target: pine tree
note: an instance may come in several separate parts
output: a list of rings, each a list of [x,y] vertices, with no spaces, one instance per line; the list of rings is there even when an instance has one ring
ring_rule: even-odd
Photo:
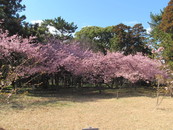
[[[171,1],[169,2],[167,7],[165,9],[163,14],[161,23],[159,27],[160,27],[160,29],[167,33],[173,33],[173,0],[169,0]]]
[[[22,0],[0,0],[0,17],[1,25],[0,25],[4,30],[8,30],[9,31],[9,35],[13,35],[17,33],[20,34],[22,34],[22,22],[26,17],[24,15],[20,16],[19,13],[25,10],[25,5],[23,5],[21,4]]]

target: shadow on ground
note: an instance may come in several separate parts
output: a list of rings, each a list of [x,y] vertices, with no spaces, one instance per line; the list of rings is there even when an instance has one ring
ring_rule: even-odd
[[[111,99],[115,98],[115,99],[135,97],[145,96],[146,97],[155,98],[156,96],[156,91],[157,90],[140,88],[136,89],[132,88],[114,89],[109,89],[103,90],[102,89],[101,94],[99,90],[89,89],[80,89],[82,90],[71,89],[67,88],[69,89],[61,89],[57,91],[53,90],[33,90],[28,93],[29,94],[21,95],[14,95],[8,99],[8,104],[6,97],[8,96],[2,96],[1,94],[0,105],[0,109],[10,108],[13,109],[22,110],[26,108],[51,105],[52,107],[53,105],[64,106],[68,105],[71,103],[79,103],[96,101],[102,99]]]
[[[81,102],[89,102],[98,100],[103,99],[120,98],[135,97],[144,96],[153,98],[156,97],[156,91],[152,89],[146,89],[142,88],[136,89],[132,88],[114,89],[109,89],[103,90],[102,89],[101,94],[99,90],[84,88],[80,90],[71,89],[67,88],[69,89],[60,89],[59,91],[39,90],[35,90],[30,92],[29,95],[33,97],[40,97],[51,98],[56,100],[63,101]]]

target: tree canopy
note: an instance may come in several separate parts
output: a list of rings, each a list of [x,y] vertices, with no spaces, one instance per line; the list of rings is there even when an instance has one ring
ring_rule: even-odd
[[[70,76],[78,77],[82,78],[85,82],[92,83],[109,83],[115,78],[122,77],[128,80],[133,83],[142,80],[147,81],[151,81],[155,79],[155,75],[158,74],[164,75],[165,73],[159,68],[161,64],[159,62],[149,58],[140,54],[126,56],[121,53],[117,52],[108,52],[106,56],[100,53],[93,53],[92,51],[83,49],[81,48],[79,43],[74,42],[70,44],[63,44],[60,40],[53,41],[49,41],[49,43],[45,45],[39,44],[30,44],[30,39],[22,39],[16,35],[9,38],[7,33],[0,33],[0,60],[10,67],[14,69],[17,74],[17,79],[25,78],[31,76],[35,74],[45,74],[49,75],[52,74],[57,73],[64,70],[72,75]],[[16,81],[16,78],[12,79]],[[0,68],[3,66],[1,64]]]
[[[164,51],[162,53],[163,60],[170,65],[171,68],[173,68],[173,35],[173,16],[173,5],[172,7],[173,1],[171,0],[170,1],[164,10],[160,12],[160,14],[151,15],[151,21],[150,25],[152,29],[151,34],[150,32],[151,39],[150,37],[151,43],[155,43],[152,46],[156,48],[156,49],[160,47],[164,47]]]
[[[62,18],[60,17],[56,17],[58,18],[51,19],[47,19],[43,20],[39,25],[38,23],[32,24],[25,22],[24,21],[23,28],[24,32],[23,35],[24,37],[35,36],[37,37],[37,41],[45,43],[49,39],[53,38],[58,39],[64,41],[68,40],[73,38],[73,34],[77,28],[77,25],[74,24],[74,22],[69,23]]]
[[[102,48],[102,50],[120,51],[124,52],[125,55],[132,54],[136,54],[137,52],[141,52],[144,54],[148,54],[150,53],[150,49],[147,46],[147,40],[146,35],[147,37],[146,31],[141,24],[137,24],[132,27],[122,24],[118,24],[120,25],[105,27],[104,29],[103,27],[91,26],[82,28],[80,31],[75,34],[76,38],[82,40],[89,39],[89,41],[91,41],[95,42],[95,43],[98,48]]]
[[[9,31],[9,35],[13,35],[17,33],[21,35],[22,35],[23,32],[22,27],[22,23],[24,19],[25,21],[25,15],[20,16],[19,13],[25,10],[25,5],[23,5],[21,4],[22,0],[0,0],[0,17],[1,25],[0,25],[4,30],[8,30]]]
[[[167,33],[173,33],[173,0],[170,0],[167,7],[166,7],[162,16],[162,20],[160,26],[159,26],[161,30],[162,30]]]
[[[25,17],[24,15],[20,16],[19,13],[25,10],[25,6],[21,4],[22,0],[0,0],[0,27],[3,31],[0,28],[0,81],[2,81],[10,79],[12,83],[30,78],[36,75],[40,78],[39,82],[43,83],[45,86],[49,85],[49,79],[52,79],[52,84],[56,84],[59,83],[59,78],[63,79],[64,83],[67,83],[67,78],[69,83],[76,82],[79,86],[82,82],[88,84],[113,83],[115,79],[123,78],[134,84],[139,81],[154,81],[157,75],[166,75],[164,71],[160,70],[161,63],[148,57],[148,54],[151,54],[151,49],[148,47],[149,39],[157,45],[156,49],[160,48],[165,48],[163,52],[161,52],[164,60],[173,66],[173,41],[171,15],[172,7],[172,1],[169,2],[168,6],[164,11],[157,15],[151,14],[151,22],[150,24],[152,28],[151,37],[153,38],[148,38],[148,35],[142,24],[136,24],[133,26],[128,26],[122,23],[117,25],[105,27],[93,26],[88,26],[83,28],[79,31],[75,33],[77,27],[74,23],[65,21],[61,16],[53,19],[45,19],[39,24],[32,24],[24,21]],[[75,34],[75,40],[68,40],[73,38],[74,32]],[[11,69],[15,74],[15,78],[10,71]],[[64,44],[67,40],[69,44]],[[90,43],[85,46],[86,42]]]

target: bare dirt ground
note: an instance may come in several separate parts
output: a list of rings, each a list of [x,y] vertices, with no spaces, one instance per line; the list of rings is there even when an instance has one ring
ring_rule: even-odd
[[[135,95],[123,96],[116,100],[116,95],[112,94],[108,94],[104,93],[100,95],[96,93],[95,94],[73,95],[67,94],[63,96],[61,94],[56,96],[34,97],[36,96],[21,96],[11,101],[8,105],[4,104],[0,106],[0,126],[6,130],[82,130],[82,128],[87,128],[91,126],[97,128],[100,130],[173,130],[173,99],[169,97],[165,97],[162,103],[156,108],[156,97],[149,96],[145,95]]]

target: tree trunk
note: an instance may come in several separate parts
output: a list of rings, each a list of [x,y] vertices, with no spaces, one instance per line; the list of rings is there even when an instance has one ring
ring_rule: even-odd
[[[160,91],[159,90],[160,86],[160,82],[158,80],[157,91],[157,104],[156,105],[160,104],[159,103],[159,95]]]

